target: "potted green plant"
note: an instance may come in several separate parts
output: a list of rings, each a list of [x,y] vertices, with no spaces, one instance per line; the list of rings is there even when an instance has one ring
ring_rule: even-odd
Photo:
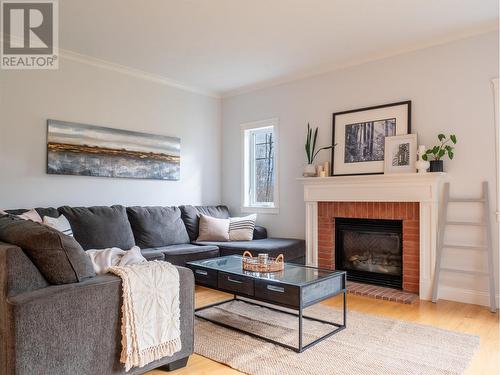
[[[450,142],[454,145],[457,143],[457,137],[452,133],[448,138],[443,134],[439,134],[438,139],[440,143],[429,149],[422,155],[422,159],[426,161],[431,157],[430,164],[430,172],[444,172],[442,157],[448,156],[450,160],[454,158],[454,146],[451,145]]]
[[[332,149],[335,145],[325,146],[320,148],[316,150],[316,144],[318,133],[318,128],[317,126],[313,132],[313,130],[308,122],[307,127],[307,133],[305,147],[307,162],[306,167],[305,165],[304,170],[303,177],[312,177],[316,175],[316,169],[314,165],[314,160],[320,151],[328,149]]]

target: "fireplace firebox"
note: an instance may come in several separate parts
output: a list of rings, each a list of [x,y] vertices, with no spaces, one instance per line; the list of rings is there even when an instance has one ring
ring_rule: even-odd
[[[402,289],[402,277],[403,273],[402,258],[402,220],[368,219],[346,218],[335,218],[335,264],[337,269],[347,271],[347,279],[349,280]]]

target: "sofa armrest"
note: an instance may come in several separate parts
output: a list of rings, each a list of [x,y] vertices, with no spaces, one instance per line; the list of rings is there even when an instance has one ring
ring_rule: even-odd
[[[253,240],[264,239],[268,238],[267,237],[267,231],[265,227],[259,226],[256,225],[254,229],[253,236]]]
[[[6,348],[8,361],[5,373],[45,373],[58,374],[67,373],[92,374],[125,374],[124,367],[119,361],[121,349],[121,314],[122,296],[121,279],[113,275],[103,275],[79,283],[53,286],[20,294],[8,299],[5,324],[6,336]],[[141,369],[131,370],[129,374],[141,373],[188,356],[193,352],[194,277],[191,271],[182,267],[178,267],[180,279],[181,331],[182,350],[170,357],[161,359]]]
[[[38,269],[31,261],[21,248],[11,244],[0,242],[0,288],[2,291],[2,295],[8,297],[21,293],[47,287],[49,284],[45,279]]]

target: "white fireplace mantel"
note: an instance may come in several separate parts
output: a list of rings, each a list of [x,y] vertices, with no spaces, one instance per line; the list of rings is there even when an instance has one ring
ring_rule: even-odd
[[[420,280],[419,295],[421,299],[431,300],[432,283],[435,261],[438,212],[442,184],[446,178],[446,173],[427,173],[423,174],[409,173],[407,174],[392,174],[299,178],[304,187],[304,199],[306,203],[306,261],[308,265],[317,266],[318,262],[318,202],[420,202]]]

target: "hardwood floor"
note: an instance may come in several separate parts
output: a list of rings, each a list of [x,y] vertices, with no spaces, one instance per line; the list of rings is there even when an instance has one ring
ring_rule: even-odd
[[[410,305],[378,300],[360,296],[348,295],[348,309],[364,313],[430,325],[446,329],[478,335],[481,339],[480,348],[465,374],[470,375],[482,374],[489,375],[500,374],[499,315],[490,313],[487,307],[444,301],[439,301],[436,305],[429,302],[417,302]],[[170,373],[176,375],[220,375],[241,374],[241,373],[221,364],[197,355],[191,355],[187,367]],[[229,295],[201,287],[196,287],[196,303],[197,307],[212,303],[230,297]],[[340,307],[341,301],[339,297],[322,302],[327,305]],[[148,375],[165,375],[166,372],[156,370],[148,373]]]

